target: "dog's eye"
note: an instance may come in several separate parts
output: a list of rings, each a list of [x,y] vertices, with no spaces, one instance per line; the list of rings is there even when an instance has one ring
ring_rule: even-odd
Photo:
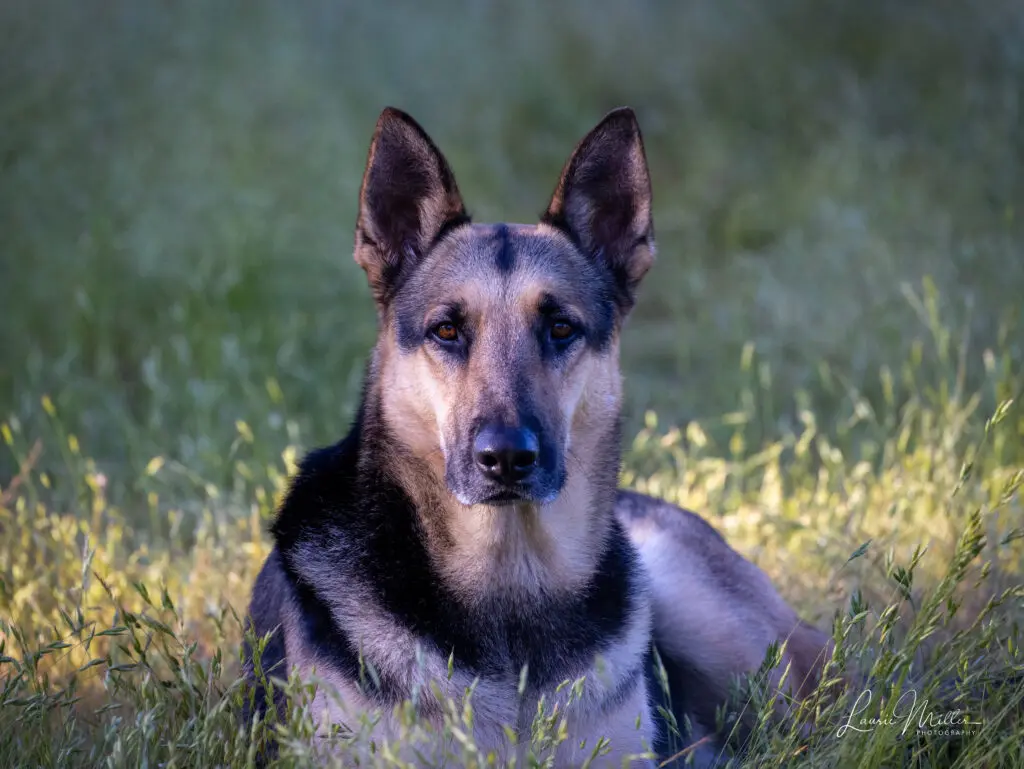
[[[563,342],[567,341],[574,337],[576,333],[576,329],[568,322],[559,320],[552,323],[549,332],[551,337],[554,341]]]
[[[444,342],[453,342],[457,340],[459,335],[458,330],[455,325],[449,322],[445,322],[439,324],[433,328],[432,333],[440,340]]]

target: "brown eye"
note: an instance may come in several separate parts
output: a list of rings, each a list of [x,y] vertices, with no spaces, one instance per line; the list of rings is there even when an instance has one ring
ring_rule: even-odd
[[[440,324],[434,328],[434,334],[441,340],[447,342],[452,342],[458,340],[458,330],[454,324],[445,322]]]
[[[550,328],[550,334],[552,339],[556,341],[566,341],[573,337],[575,333],[575,328],[569,323],[562,321],[555,321]]]

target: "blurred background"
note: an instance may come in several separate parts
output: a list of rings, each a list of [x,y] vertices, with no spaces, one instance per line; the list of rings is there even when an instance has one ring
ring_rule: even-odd
[[[1017,0],[774,0],[590,2],[276,3],[3,0],[0,16],[0,412],[28,436],[45,416],[42,395],[110,479],[134,479],[158,454],[208,482],[229,485],[238,468],[229,460],[240,432],[269,457],[294,441],[307,448],[344,435],[376,327],[369,292],[351,253],[359,181],[374,121],[386,104],[412,112],[447,154],[475,219],[536,221],[575,142],[610,108],[628,103],[639,113],[653,178],[659,262],[647,280],[624,342],[628,440],[651,409],[668,426],[701,419],[712,435],[738,408],[754,412],[755,442],[790,428],[799,407],[811,405],[823,423],[838,420],[851,391],[878,402],[891,382],[898,402],[904,362],[927,368],[937,333],[951,334],[965,383],[983,376],[984,350],[999,347],[1014,367],[1023,359],[1016,315],[1024,305],[1024,5]],[[5,454],[0,477],[8,478],[17,465]]]

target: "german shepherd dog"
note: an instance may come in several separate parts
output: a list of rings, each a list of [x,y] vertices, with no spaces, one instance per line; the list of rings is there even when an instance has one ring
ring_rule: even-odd
[[[757,671],[773,641],[785,648],[771,680],[798,701],[812,689],[830,652],[830,636],[802,622],[762,571],[735,552],[709,524],[692,513],[646,495],[619,490],[621,382],[618,344],[640,282],[654,261],[650,179],[639,125],[628,107],[612,111],[580,142],[566,164],[538,224],[472,224],[448,163],[422,128],[404,112],[388,108],[376,124],[360,194],[354,257],[367,275],[378,313],[379,335],[367,368],[360,406],[347,438],[306,456],[271,528],[275,544],[255,584],[250,609],[253,631],[268,640],[260,667],[316,676],[315,710],[328,722],[348,724],[376,713],[375,736],[397,738],[400,703],[413,700],[421,720],[441,724],[445,697],[463,697],[472,684],[472,736],[478,748],[504,761],[523,755],[539,700],[558,706],[568,737],[553,750],[555,766],[580,766],[597,751],[593,766],[648,765],[669,746],[650,672],[655,647],[668,679],[672,709],[698,765],[713,765],[721,749],[714,718],[736,675]],[[442,763],[441,737],[437,752],[419,760]]]

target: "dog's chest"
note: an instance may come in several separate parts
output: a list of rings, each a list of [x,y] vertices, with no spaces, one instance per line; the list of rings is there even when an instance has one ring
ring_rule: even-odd
[[[524,692],[519,677],[501,675],[479,676],[455,665],[445,676],[430,678],[426,670],[445,670],[448,662],[437,654],[420,654],[421,679],[410,682],[419,714],[411,720],[402,708],[380,708],[347,678],[329,669],[318,671],[319,684],[312,708],[322,734],[328,734],[331,724],[345,724],[345,731],[362,736],[345,751],[369,749],[370,742],[388,743],[404,757],[418,762],[428,757],[442,766],[445,757],[460,756],[465,748],[455,737],[443,738],[444,731],[467,734],[475,750],[496,756],[500,765],[523,762],[531,748],[539,758],[552,753],[556,766],[580,765],[604,740],[610,740],[612,753],[595,762],[594,766],[620,766],[622,756],[642,753],[654,740],[645,683],[635,664],[639,650],[623,644],[570,677],[573,683],[560,687],[552,685],[539,690],[527,685]],[[548,738],[531,744],[531,735],[544,734],[547,729]],[[516,741],[509,741],[509,729],[518,736]],[[564,728],[560,741],[553,738]]]

